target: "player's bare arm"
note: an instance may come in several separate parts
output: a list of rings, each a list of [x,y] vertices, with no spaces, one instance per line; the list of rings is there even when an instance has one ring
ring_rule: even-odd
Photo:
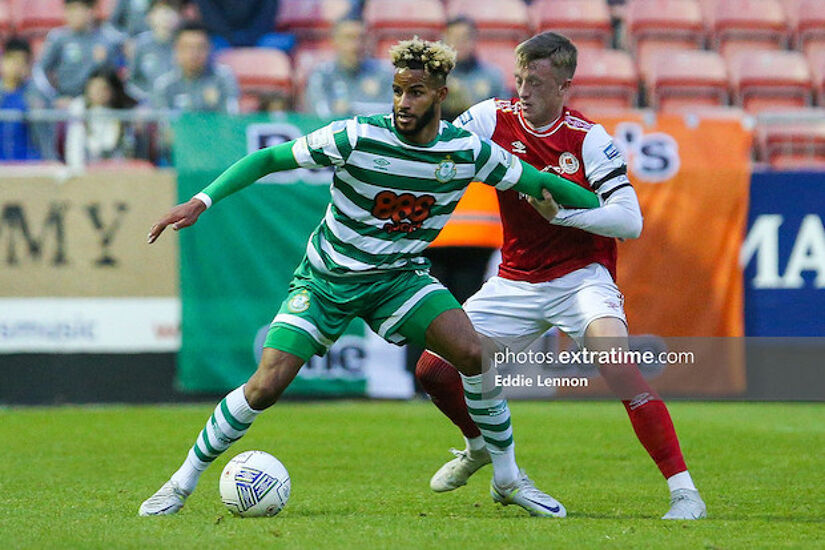
[[[168,225],[172,225],[172,228],[177,231],[182,228],[191,226],[196,222],[201,213],[207,209],[207,204],[196,198],[192,198],[188,202],[180,204],[174,207],[164,216],[154,224],[151,228],[146,241],[150,244],[154,243]]]
[[[248,186],[269,173],[297,168],[298,164],[293,156],[292,149],[296,142],[292,141],[254,152],[244,157],[231,166],[201,192],[187,202],[176,206],[151,227],[147,240],[149,244],[154,243],[167,226],[171,225],[176,230],[193,225],[201,214],[214,203]]]

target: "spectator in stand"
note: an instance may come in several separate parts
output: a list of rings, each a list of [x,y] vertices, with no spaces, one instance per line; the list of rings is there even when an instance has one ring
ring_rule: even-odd
[[[180,2],[176,0],[152,0],[147,19],[151,30],[141,33],[135,38],[134,51],[129,63],[129,80],[126,88],[131,96],[141,101],[149,100],[155,81],[161,76],[174,69],[174,62],[173,41],[176,29],[180,21]]]
[[[31,57],[31,50],[29,44],[24,40],[17,38],[11,38],[5,43],[0,61],[0,110],[9,111],[18,111],[22,114],[28,111],[38,99],[34,95],[29,76]],[[33,145],[28,122],[24,120],[4,120],[0,117],[0,160],[23,160],[38,159],[39,155]]]
[[[278,9],[279,0],[246,0],[242,2],[235,0],[196,0],[204,25],[211,36],[217,48],[230,47],[249,47],[260,46],[277,48],[287,51],[294,47],[294,36],[273,32]]]
[[[86,82],[84,95],[73,100],[69,108],[73,118],[68,127],[66,136],[65,155],[67,164],[71,166],[81,166],[86,161],[93,161],[117,158],[130,158],[134,156],[136,140],[132,127],[127,123],[107,114],[114,110],[131,109],[137,102],[126,94],[123,83],[116,73],[104,68],[93,73]]]
[[[333,33],[333,40],[337,55],[335,60],[319,65],[308,77],[304,98],[305,109],[321,117],[344,117],[356,114],[365,115],[387,112],[391,109],[393,97],[392,92],[393,73],[390,66],[379,60],[367,57],[366,52],[367,39],[363,22],[356,19],[344,18],[336,24]]]
[[[480,61],[476,55],[477,37],[477,27],[471,19],[462,16],[450,20],[447,25],[444,41],[455,48],[457,53],[456,66],[449,76],[447,84],[450,92],[442,108],[442,117],[451,121],[471,106],[491,97],[510,97],[507,93],[502,75],[498,68]]]
[[[238,113],[239,90],[235,77],[226,66],[211,64],[209,60],[211,48],[206,28],[199,23],[189,22],[179,27],[174,41],[175,67],[156,81],[153,93],[153,103],[156,108],[189,111],[210,111],[232,113]]]
[[[65,0],[65,14],[67,25],[51,30],[48,34],[39,60],[35,64],[33,70],[33,81],[40,93],[58,108],[66,108],[71,100],[83,93],[85,84],[91,74],[101,68],[115,69],[117,54],[117,38],[111,29],[99,28],[95,25],[94,14],[95,0]]]
[[[126,38],[135,36],[141,33],[150,30],[146,20],[151,4],[150,0],[118,0],[109,18],[109,23],[120,33]]]

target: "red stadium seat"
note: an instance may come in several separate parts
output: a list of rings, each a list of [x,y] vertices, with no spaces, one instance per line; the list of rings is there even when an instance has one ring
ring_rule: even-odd
[[[449,19],[461,16],[468,17],[474,21],[478,29],[480,40],[490,43],[500,41],[513,46],[529,36],[529,27],[528,10],[523,0],[447,0],[447,15]]]
[[[495,45],[486,45],[482,47],[479,47],[477,53],[480,59],[485,62],[495,66],[500,70],[504,79],[507,90],[515,95],[515,78],[514,74],[515,68],[515,57],[513,48],[506,45],[493,46]]]
[[[368,0],[364,8],[363,17],[371,35],[376,41],[376,47],[375,54],[379,57],[387,57],[389,47],[400,40],[411,38],[416,35],[424,39],[432,40],[441,38],[446,24],[446,16],[444,8],[439,0]]]
[[[809,118],[808,122],[787,122],[767,121],[758,123],[756,132],[758,153],[761,160],[768,163],[771,167],[779,169],[825,169],[825,113],[821,110],[812,110],[809,117],[801,113],[799,119]]]
[[[108,20],[111,14],[114,10],[117,0],[97,0],[95,8],[95,15],[98,20],[103,21]]]
[[[798,6],[796,30],[797,43],[800,49],[807,52],[815,48],[825,48],[825,3],[821,0],[801,0]]]
[[[649,100],[651,107],[664,111],[679,111],[685,106],[725,106],[728,101],[728,76],[724,59],[717,52],[698,50],[682,50],[660,54],[652,64],[651,71],[645,80],[648,86]]]
[[[302,41],[319,41],[327,39],[336,21],[347,14],[350,8],[349,0],[280,0],[278,13],[276,21],[276,28],[281,31],[293,33]]]
[[[65,25],[64,8],[64,0],[11,0],[11,13],[17,31],[25,35],[43,35],[53,28]]]
[[[321,63],[335,59],[336,53],[334,49],[330,48],[305,48],[299,47],[294,55],[293,86],[295,92],[296,104],[295,106],[297,110],[303,110],[303,93],[305,89],[307,79],[314,68]]]
[[[612,30],[609,11],[605,0],[539,0],[532,5],[531,18],[539,32],[552,31],[563,34],[572,40],[578,48],[598,48],[611,46]]]
[[[11,34],[12,24],[12,20],[10,6],[6,0],[0,0],[0,37],[4,38]]]
[[[820,107],[825,107],[825,48],[810,50],[807,56],[812,77],[814,88],[817,98],[817,102]]]
[[[584,111],[626,109],[636,107],[638,92],[638,76],[631,56],[624,51],[605,49],[581,49],[578,55],[578,63],[569,98],[569,104],[573,107]]]
[[[634,0],[628,4],[626,26],[630,49],[635,53],[641,67],[646,67],[651,52],[676,49],[695,49],[704,47],[705,29],[699,4],[694,0]]]
[[[286,54],[278,50],[263,48],[235,48],[219,51],[217,61],[231,67],[237,78],[240,87],[243,92],[274,92],[289,93],[291,89],[291,68],[289,59]]]
[[[778,0],[726,0],[717,2],[712,18],[712,41],[714,48],[727,56],[739,51],[763,49],[783,49],[788,42],[788,28],[784,10]]]
[[[754,52],[739,52],[729,59],[728,68],[736,103],[752,114],[767,110],[804,107],[811,105],[811,93],[812,87],[811,76],[807,61],[800,52],[763,50]]]

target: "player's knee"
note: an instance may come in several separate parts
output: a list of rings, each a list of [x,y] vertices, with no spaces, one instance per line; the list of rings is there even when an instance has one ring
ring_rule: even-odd
[[[477,338],[468,338],[470,339],[455,341],[451,350],[450,361],[460,372],[466,375],[473,375],[482,373],[482,350],[480,342]]]
[[[249,380],[246,386],[245,395],[250,406],[255,409],[262,410],[274,404],[295,376],[300,368],[301,364],[293,364],[285,359],[284,355],[280,352],[272,353],[265,352],[254,375]]]

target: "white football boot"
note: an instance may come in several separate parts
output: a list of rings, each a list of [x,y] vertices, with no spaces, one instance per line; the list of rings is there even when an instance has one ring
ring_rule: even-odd
[[[675,489],[671,494],[671,505],[670,510],[661,518],[671,520],[693,520],[706,518],[706,507],[697,490],[685,489]]]
[[[463,450],[449,449],[456,457],[443,465],[432,477],[430,481],[430,486],[433,491],[438,492],[442,492],[451,491],[460,487],[466,485],[468,478],[479,469],[485,465],[490,463],[491,459],[489,453],[486,448],[475,451],[467,449]]]
[[[186,498],[190,495],[185,492],[174,482],[170,480],[163,484],[161,488],[153,495],[142,503],[139,509],[139,516],[168,515],[177,513],[184,505]]]
[[[490,493],[494,501],[506,506],[512,504],[518,505],[529,512],[531,516],[562,518],[566,517],[566,509],[560,502],[536,488],[534,483],[529,478],[524,471],[520,469],[518,479],[511,485],[507,487],[500,487],[496,485],[494,479],[491,483]]]

